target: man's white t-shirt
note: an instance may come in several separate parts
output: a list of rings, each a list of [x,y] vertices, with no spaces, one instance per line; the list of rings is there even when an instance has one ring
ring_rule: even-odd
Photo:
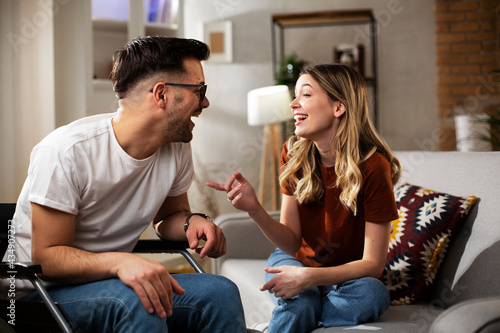
[[[152,221],[167,196],[177,196],[187,192],[194,176],[191,149],[189,143],[177,143],[165,144],[152,155],[142,160],[134,159],[123,150],[115,137],[112,125],[112,119],[115,114],[102,114],[81,119],[55,130],[40,142],[33,150],[31,154],[28,176],[18,199],[14,221],[16,233],[16,261],[31,261],[31,225],[30,202],[50,207],[76,216],[76,227],[73,246],[87,251],[98,252],[114,251],[131,252],[140,236]],[[19,284],[19,288],[24,289],[24,284]]]

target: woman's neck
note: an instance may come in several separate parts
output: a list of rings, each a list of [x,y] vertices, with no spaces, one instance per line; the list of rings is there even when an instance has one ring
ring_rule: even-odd
[[[332,144],[324,145],[318,145],[316,142],[316,147],[318,150],[320,157],[320,164],[326,167],[331,167],[335,165],[336,159],[336,153],[334,148]]]

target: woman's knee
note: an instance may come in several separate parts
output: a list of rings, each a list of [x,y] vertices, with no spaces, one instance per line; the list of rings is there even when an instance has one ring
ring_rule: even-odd
[[[281,266],[285,265],[292,266],[302,267],[305,265],[302,263],[296,258],[288,254],[277,248],[269,257],[267,261],[267,266],[272,267]]]
[[[295,309],[292,311],[298,314],[305,312],[320,313],[321,309],[321,301],[322,297],[317,287],[312,287],[304,289],[301,293],[290,299],[286,299],[278,298],[277,301],[278,305],[284,308]]]
[[[370,293],[373,299],[379,303],[381,308],[386,309],[390,304],[390,296],[385,284],[378,279],[374,278],[369,277],[361,279],[359,279],[363,282],[366,292]]]
[[[388,292],[384,285],[380,280],[373,278],[364,278],[353,280],[336,287],[331,290],[323,305],[322,321],[326,327],[333,326],[354,325],[369,321],[374,320],[381,316],[389,306],[390,300]]]
[[[321,295],[317,287],[304,289],[299,295],[290,299],[286,299],[278,298],[276,302],[277,304],[273,311],[270,327],[270,331],[289,332],[308,332],[314,329],[321,316]]]

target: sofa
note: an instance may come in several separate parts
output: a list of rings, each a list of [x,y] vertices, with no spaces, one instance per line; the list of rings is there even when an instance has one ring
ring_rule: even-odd
[[[500,152],[450,152],[403,151],[395,153],[404,168],[402,178],[395,187],[396,191],[402,184],[413,185],[453,196],[476,196],[478,201],[470,203],[468,212],[454,231],[450,241],[438,254],[442,259],[432,282],[425,288],[421,297],[402,305],[391,305],[381,318],[375,321],[352,327],[316,328],[313,333],[321,333],[345,331],[362,332],[374,330],[382,332],[500,332]],[[274,306],[268,293],[258,290],[264,283],[264,269],[267,258],[275,247],[264,237],[254,222],[243,211],[219,215],[214,222],[220,226],[226,235],[227,243],[227,254],[213,261],[213,271],[234,281],[240,289],[248,328],[258,323],[269,322]],[[269,212],[274,218],[279,219],[279,211]]]

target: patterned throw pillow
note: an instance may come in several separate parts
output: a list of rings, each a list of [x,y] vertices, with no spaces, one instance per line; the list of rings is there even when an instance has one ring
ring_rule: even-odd
[[[383,281],[390,293],[392,305],[411,304],[418,301],[432,284],[439,268],[446,254],[451,239],[463,224],[472,206],[477,200],[475,196],[457,197],[405,183],[395,191],[395,197],[400,217],[392,222],[390,241],[387,260],[383,276]]]

